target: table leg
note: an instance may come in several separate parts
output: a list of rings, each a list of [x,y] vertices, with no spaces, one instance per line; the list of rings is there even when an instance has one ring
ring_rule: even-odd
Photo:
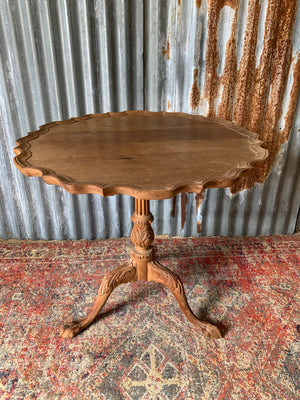
[[[136,267],[134,261],[130,260],[127,263],[119,267],[114,270],[109,274],[105,276],[100,286],[97,298],[91,310],[86,317],[76,321],[76,320],[70,323],[63,326],[61,333],[61,337],[66,338],[71,338],[73,337],[86,328],[94,321],[105,304],[108,298],[112,292],[117,286],[130,282],[137,280]]]
[[[187,301],[183,285],[180,279],[177,275],[161,264],[156,260],[154,260],[148,263],[148,276],[147,280],[157,282],[163,284],[169,288],[172,292],[180,307],[182,311],[189,321],[197,328],[201,330],[203,334],[210,338],[217,339],[222,337],[219,329],[215,326],[209,323],[200,321],[194,314],[191,309]]]

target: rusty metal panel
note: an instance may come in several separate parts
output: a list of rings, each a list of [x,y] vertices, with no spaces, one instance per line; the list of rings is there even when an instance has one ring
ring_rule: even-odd
[[[246,0],[234,1],[203,0],[194,2],[172,1],[160,3],[159,8],[156,1],[147,2],[146,14],[152,16],[145,21],[146,62],[145,67],[145,109],[190,112],[207,116],[228,119],[259,133],[270,153],[269,160],[251,173],[245,174],[232,190],[213,189],[206,191],[202,203],[192,195],[178,196],[177,202],[190,208],[181,214],[182,222],[177,224],[180,234],[189,234],[185,230],[185,218],[189,218],[189,212],[196,212],[197,232],[203,235],[250,235],[294,232],[300,200],[297,166],[299,162],[299,116],[294,119],[300,80],[299,33],[299,1],[283,2]],[[194,207],[189,206],[194,201]]]
[[[47,185],[37,178],[25,178],[14,166],[12,161],[15,139],[45,123],[88,113],[138,109],[178,111],[228,119],[259,132],[271,154],[270,161],[242,178],[233,190],[211,189],[205,192],[203,198],[190,194],[178,195],[176,199],[150,202],[155,219],[154,226],[156,234],[185,235],[250,235],[280,233],[291,233],[299,229],[300,181],[298,170],[300,166],[299,103],[297,99],[300,77],[299,47],[300,25],[299,1],[215,0],[1,0],[0,27],[0,238],[62,239],[97,238],[129,236],[131,225],[132,199],[126,195],[105,198],[95,195],[71,195],[59,187]]]

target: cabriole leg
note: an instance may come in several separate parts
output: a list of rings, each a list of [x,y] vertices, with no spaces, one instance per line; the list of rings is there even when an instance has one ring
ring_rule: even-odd
[[[126,264],[121,266],[113,271],[109,274],[105,276],[100,286],[97,298],[91,310],[86,317],[76,321],[72,321],[72,322],[63,326],[61,333],[61,337],[66,338],[71,338],[73,337],[86,328],[94,321],[105,304],[110,295],[115,288],[120,285],[137,280],[136,269],[134,262],[130,260]]]
[[[215,326],[209,323],[200,321],[194,314],[191,309],[187,301],[183,285],[180,279],[177,275],[161,264],[155,260],[148,263],[148,280],[156,282],[163,284],[169,288],[172,292],[180,307],[182,311],[189,321],[197,328],[201,330],[203,334],[212,339],[217,339],[222,337],[219,329]]]

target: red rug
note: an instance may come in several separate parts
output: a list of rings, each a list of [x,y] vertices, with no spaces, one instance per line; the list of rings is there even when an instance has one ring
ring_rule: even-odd
[[[120,399],[143,400],[199,399],[212,400],[253,399],[300,400],[300,299],[299,286],[300,264],[300,237],[223,238],[155,239],[158,259],[182,278],[190,305],[196,314],[217,324],[224,331],[224,338],[214,341],[205,337],[186,320],[168,289],[156,283],[137,282],[120,286],[113,292],[97,322],[84,332],[73,339],[62,339],[58,336],[62,322],[71,315],[80,317],[93,302],[105,271],[112,270],[123,261],[130,242],[126,240],[48,242],[0,241],[0,399],[88,399],[115,400]]]

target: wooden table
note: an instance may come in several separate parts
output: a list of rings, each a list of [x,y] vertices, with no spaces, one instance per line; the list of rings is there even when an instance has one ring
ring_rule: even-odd
[[[130,257],[127,262],[105,276],[100,286],[98,295],[92,309],[86,317],[78,321],[73,321],[63,327],[61,336],[65,338],[73,337],[92,323],[113,291],[118,285],[137,280],[154,281],[164,284],[171,290],[183,312],[190,322],[211,338],[221,338],[220,330],[211,324],[199,320],[194,314],[188,304],[182,283],[179,277],[161,264],[155,259],[152,244],[154,237],[149,200],[170,198],[180,192],[190,192],[201,193],[206,188],[232,186],[243,172],[267,157],[267,151],[263,149],[256,135],[227,121],[207,119],[203,117],[179,113],[174,113],[139,111],[129,111],[120,113],[94,114],[59,122],[49,123],[40,127],[40,129],[17,141],[15,164],[21,172],[28,176],[41,176],[47,184],[57,184],[73,194],[95,193],[105,196],[120,194],[127,194],[135,197],[135,210],[132,216],[133,225],[131,236],[133,246]]]

